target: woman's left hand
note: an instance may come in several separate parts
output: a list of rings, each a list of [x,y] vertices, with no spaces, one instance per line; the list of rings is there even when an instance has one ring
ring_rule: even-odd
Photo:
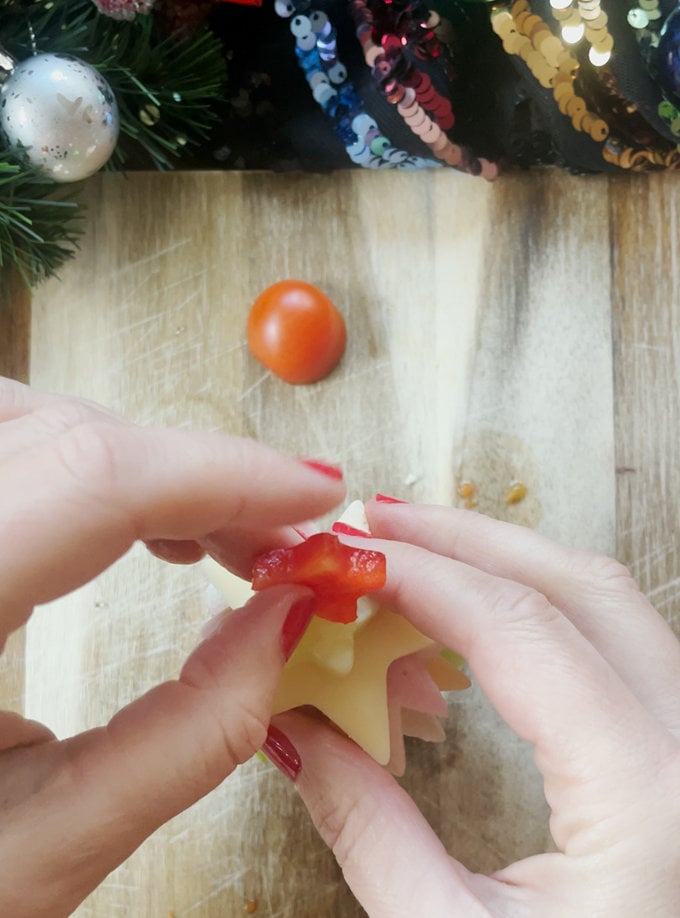
[[[160,825],[204,796],[262,745],[284,770],[295,769],[294,753],[278,730],[268,728],[271,702],[290,642],[311,616],[311,593],[300,587],[278,587],[257,595],[245,608],[217,619],[208,636],[189,657],[178,679],[161,684],[116,714],[108,725],[59,742],[47,727],[9,712],[0,712],[0,914],[19,918],[57,918],[68,915],[102,879]],[[145,541],[154,553],[173,561],[196,561],[207,550],[236,571],[246,573],[254,555],[263,548],[299,541],[293,525],[327,512],[343,498],[345,488],[338,478],[247,440],[218,435],[138,428],[96,405],[42,394],[0,377],[0,644],[30,617],[33,608],[77,588],[109,566],[137,540]]]

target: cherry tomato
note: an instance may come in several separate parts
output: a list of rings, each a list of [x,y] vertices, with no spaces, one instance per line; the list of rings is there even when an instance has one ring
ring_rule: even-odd
[[[251,307],[247,325],[247,338],[249,347],[254,356],[276,375],[288,383],[301,384],[316,382],[331,372],[341,358],[346,346],[346,331],[344,319],[334,304],[321,290],[303,281],[290,279],[276,282],[261,292]]]
[[[315,614],[330,621],[348,623],[357,618],[356,604],[360,596],[382,588],[386,579],[386,560],[384,555],[378,551],[354,548],[342,544],[336,536],[330,533],[316,533],[295,547],[277,549],[264,553],[255,560],[252,575],[252,587],[256,591],[280,584],[300,584],[311,588],[316,595],[317,605]]]

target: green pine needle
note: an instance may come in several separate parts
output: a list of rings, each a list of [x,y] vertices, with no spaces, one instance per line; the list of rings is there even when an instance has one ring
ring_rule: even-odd
[[[10,160],[10,153],[0,154],[0,271],[4,274],[10,267],[18,270],[25,282],[31,286],[52,275],[74,254],[82,228],[82,209],[74,199],[72,189],[62,185],[57,191],[55,184],[31,170]]]
[[[0,33],[3,47],[19,61],[35,52],[69,53],[95,66],[108,81],[116,97],[120,113],[121,137],[108,168],[153,166],[160,169],[171,169],[179,156],[206,139],[214,120],[212,105],[223,92],[226,74],[219,41],[205,29],[194,35],[162,35],[154,16],[139,16],[132,22],[119,22],[99,13],[92,0],[0,0]],[[0,271],[15,266],[30,285],[53,274],[74,251],[81,230],[82,212],[75,200],[73,186],[56,185],[19,160],[10,150],[0,151]]]

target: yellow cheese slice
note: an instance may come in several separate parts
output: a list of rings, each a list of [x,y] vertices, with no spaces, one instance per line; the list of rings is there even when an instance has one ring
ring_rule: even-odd
[[[346,625],[314,618],[284,669],[274,702],[273,713],[279,713],[299,706],[310,705],[318,709],[381,764],[390,762],[390,718],[387,695],[387,671],[393,660],[434,646],[434,642],[419,632],[402,617],[380,606],[370,597],[362,597],[358,604],[358,619]],[[232,609],[241,606],[254,594],[249,584],[225,569],[211,558],[202,562],[204,573]],[[427,664],[431,676],[441,689],[463,688],[470,683],[451,661],[436,655]],[[339,520],[362,531],[369,531],[362,501],[354,501]]]
[[[346,675],[352,668],[354,657],[354,643],[356,634],[374,614],[378,604],[366,595],[357,602],[357,620],[346,625],[317,618],[313,619],[296,651],[302,661],[313,662],[338,675]],[[207,578],[220,593],[230,608],[242,607],[254,594],[249,583],[224,568],[212,558],[207,557],[200,562]],[[365,531],[369,531],[362,501],[357,500],[348,505],[338,521]]]
[[[387,764],[390,758],[389,723],[387,700],[387,669],[394,660],[432,645],[432,641],[421,634],[402,617],[380,608],[359,632],[354,643],[354,663],[350,672],[340,675],[307,659],[300,645],[293,654],[285,668],[275,696],[273,713],[279,713],[303,705],[311,705],[318,709],[381,764]]]

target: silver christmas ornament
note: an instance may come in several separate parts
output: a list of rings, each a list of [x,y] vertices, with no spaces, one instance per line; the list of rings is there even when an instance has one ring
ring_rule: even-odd
[[[115,148],[119,131],[119,115],[115,97],[107,82],[95,68],[76,58],[67,55],[46,53],[36,55],[16,64],[0,59],[0,66],[7,72],[0,89],[0,128],[5,146],[20,148],[31,165],[41,169],[57,182],[75,182],[86,178],[100,169],[109,159]]]

